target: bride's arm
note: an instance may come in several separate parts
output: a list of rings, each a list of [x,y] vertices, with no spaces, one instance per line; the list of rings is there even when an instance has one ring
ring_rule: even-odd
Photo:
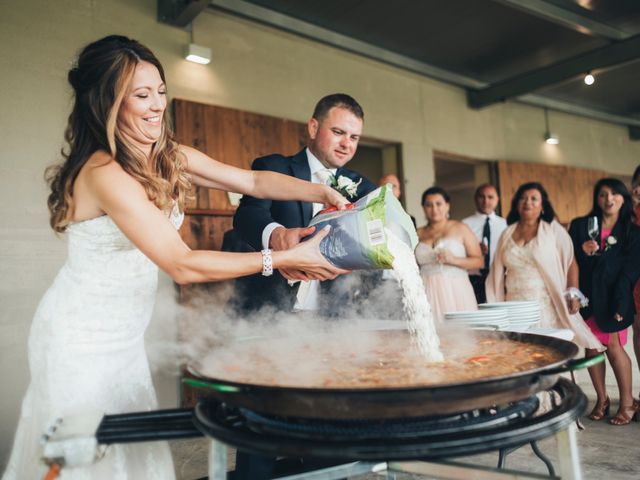
[[[345,198],[333,189],[325,185],[316,184],[278,173],[267,171],[246,170],[231,166],[215,160],[193,148],[181,145],[180,149],[187,159],[187,170],[190,174],[194,183],[200,186],[250,195],[262,199],[267,198],[277,200],[296,200],[326,204],[343,209],[345,205],[349,203]]]
[[[87,185],[97,204],[115,223],[128,239],[150,259],[177,282],[181,284],[222,280],[262,272],[262,255],[258,253],[234,253],[211,251],[193,251],[185,244],[176,230],[168,220],[167,215],[150,202],[142,185],[125,172],[114,160],[92,169],[86,173]],[[311,278],[328,279],[345,272],[332,266],[319,252],[317,237],[324,237],[325,232],[321,232],[317,236],[295,248],[287,251],[273,252],[273,269],[284,268],[297,268],[307,272]]]

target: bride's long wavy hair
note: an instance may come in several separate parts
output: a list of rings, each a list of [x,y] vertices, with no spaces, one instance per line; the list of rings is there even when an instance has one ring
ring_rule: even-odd
[[[64,135],[68,146],[61,151],[64,161],[47,169],[45,175],[51,189],[48,201],[51,227],[57,232],[63,232],[70,223],[74,183],[81,169],[94,152],[102,150],[109,153],[126,172],[142,184],[150,200],[160,209],[168,210],[174,200],[183,211],[190,183],[186,170],[186,160],[173,139],[173,133],[166,112],[163,116],[161,135],[152,147],[150,158],[153,170],[149,171],[149,159],[143,152],[124,137],[117,124],[118,113],[131,82],[138,62],[148,62],[156,66],[164,82],[165,76],[163,68],[159,61],[149,49],[138,42],[122,36],[111,35],[90,44],[81,51],[76,65],[68,72],[68,80],[74,91],[74,103]]]

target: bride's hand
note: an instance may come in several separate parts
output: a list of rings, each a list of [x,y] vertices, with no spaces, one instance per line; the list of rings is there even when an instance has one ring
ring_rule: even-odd
[[[320,280],[326,280],[333,279],[342,274],[348,273],[351,271],[338,268],[332,265],[322,254],[319,249],[320,242],[329,232],[330,228],[327,226],[321,230],[311,239],[297,245],[288,252],[290,266],[302,271],[306,274],[309,279]]]

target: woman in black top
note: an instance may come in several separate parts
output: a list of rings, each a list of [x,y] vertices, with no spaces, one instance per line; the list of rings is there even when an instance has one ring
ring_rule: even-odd
[[[634,320],[635,310],[632,293],[635,282],[640,276],[640,228],[635,225],[631,198],[625,185],[617,179],[605,178],[598,181],[594,189],[592,211],[585,217],[577,218],[571,223],[570,232],[579,268],[579,284],[582,291],[589,299],[589,305],[580,312],[595,335],[607,348],[606,354],[614,372],[619,387],[619,410],[610,420],[610,424],[625,425],[637,417],[640,403],[632,398],[631,362],[623,347],[627,339],[627,330]],[[608,412],[610,403],[605,386],[605,363],[600,363],[588,369],[597,395],[597,403],[590,415],[591,420],[601,420]],[[588,217],[597,217],[599,229],[597,241],[589,238]],[[586,356],[596,355],[596,350],[586,349]]]

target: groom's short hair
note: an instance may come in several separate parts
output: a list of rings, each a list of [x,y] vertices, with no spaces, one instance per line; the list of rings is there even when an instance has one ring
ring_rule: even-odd
[[[330,110],[335,107],[343,108],[348,110],[358,118],[364,121],[364,113],[362,108],[354,98],[346,94],[340,93],[328,95],[319,100],[314,110],[312,117],[319,121],[323,120]]]

